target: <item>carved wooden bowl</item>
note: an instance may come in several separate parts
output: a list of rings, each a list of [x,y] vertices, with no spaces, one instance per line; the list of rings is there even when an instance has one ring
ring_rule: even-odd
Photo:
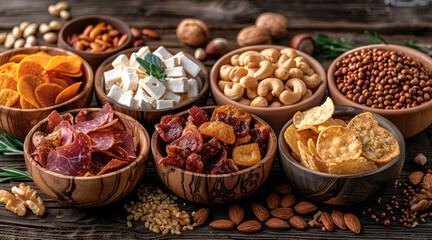
[[[47,127],[48,120],[44,119],[31,129],[24,142],[24,153],[26,166],[34,181],[41,191],[58,202],[75,207],[86,208],[103,206],[120,200],[133,190],[144,174],[149,156],[150,148],[149,136],[145,128],[134,119],[124,114],[118,112],[114,112],[114,116],[125,129],[134,136],[134,145],[137,152],[137,159],[128,165],[116,171],[98,176],[84,177],[67,176],[47,170],[41,166],[32,158],[31,154],[35,149],[32,140],[33,134],[37,131],[42,131],[47,132],[48,126]],[[94,116],[100,111],[100,108],[88,108],[89,112]],[[69,112],[74,116],[81,110],[73,110]]]
[[[101,106],[108,102],[109,102],[114,110],[124,113],[134,118],[144,125],[149,130],[154,128],[154,125],[158,123],[164,115],[177,113],[188,109],[195,105],[196,106],[201,106],[206,104],[209,94],[209,88],[208,73],[206,67],[199,61],[190,55],[184,52],[185,55],[200,66],[201,70],[198,75],[202,80],[202,88],[196,97],[171,108],[156,110],[141,110],[122,105],[108,97],[105,91],[104,76],[104,72],[113,69],[111,63],[118,55],[123,54],[129,57],[134,52],[138,51],[141,47],[136,47],[121,52],[109,58],[102,63],[96,72],[95,77],[95,89],[97,102]],[[168,49],[173,55],[179,52],[178,50]],[[156,50],[156,47],[150,47],[151,52],[152,51]]]
[[[239,201],[247,197],[253,193],[266,181],[270,174],[277,149],[276,134],[266,122],[257,116],[252,115],[252,124],[257,123],[263,124],[270,127],[269,137],[266,154],[261,161],[254,165],[240,171],[232,173],[215,175],[191,172],[173,166],[165,165],[158,165],[158,161],[167,155],[164,148],[165,145],[156,130],[152,135],[151,144],[153,160],[158,176],[167,187],[177,195],[182,198],[195,203],[204,204],[226,204]],[[216,106],[211,106],[207,107],[201,107],[206,111],[211,115]],[[176,115],[182,116],[186,116],[188,112],[184,111]]]
[[[242,104],[227,97],[224,94],[218,87],[217,83],[219,80],[219,71],[221,67],[226,64],[230,64],[230,60],[233,55],[242,53],[248,51],[261,51],[268,48],[274,48],[278,50],[288,48],[284,46],[274,45],[257,45],[255,46],[244,47],[230,52],[221,57],[213,66],[210,75],[210,83],[212,94],[217,105],[232,105],[241,108],[262,118],[271,125],[275,132],[278,134],[283,125],[298,111],[304,110],[320,104],[323,98],[327,88],[326,73],[321,64],[315,59],[309,55],[300,51],[296,51],[298,55],[304,57],[307,61],[312,69],[322,78],[322,84],[316,89],[311,97],[300,102],[294,104],[276,108],[262,107],[254,107]]]
[[[288,180],[297,191],[314,201],[330,205],[347,206],[355,205],[373,196],[378,194],[384,189],[392,184],[398,177],[402,169],[405,158],[405,146],[404,139],[400,131],[388,120],[378,114],[372,113],[374,118],[380,126],[384,128],[394,135],[398,142],[400,147],[400,155],[389,162],[373,171],[359,174],[349,175],[340,175],[323,173],[311,170],[305,167],[298,162],[291,156],[288,145],[284,138],[284,133],[288,127],[292,124],[292,119],[285,124],[279,135],[279,152],[281,165]],[[355,107],[336,105],[333,118],[350,119],[357,115],[366,111]]]
[[[24,139],[33,126],[40,121],[45,118],[54,110],[61,112],[77,108],[83,108],[89,106],[93,92],[93,71],[87,62],[83,59],[82,64],[82,69],[83,75],[78,79],[83,82],[80,93],[71,99],[60,104],[49,107],[37,109],[22,109],[6,107],[0,105],[0,131],[20,139]],[[33,54],[42,51],[54,55],[77,55],[73,53],[62,49],[43,46],[38,47],[24,48],[4,52],[0,54],[0,65],[4,64],[12,56],[18,54]]]

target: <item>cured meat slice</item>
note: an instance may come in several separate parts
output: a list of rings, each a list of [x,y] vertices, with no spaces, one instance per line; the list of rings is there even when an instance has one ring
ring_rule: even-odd
[[[61,129],[61,146],[63,146],[72,143],[73,140],[75,135],[76,135],[76,132],[72,125],[71,125],[69,121],[63,121],[60,123]]]
[[[91,150],[90,152],[91,140],[87,135],[83,133],[77,133],[76,137],[72,143],[58,148],[56,150],[52,150],[48,153],[46,169],[62,174],[66,175],[75,176],[80,176],[84,174],[87,170],[91,157]]]
[[[57,126],[64,120],[57,111],[53,110],[55,111],[50,112],[52,113],[48,116],[48,123],[49,133],[53,132],[56,127]]]
[[[99,150],[97,151],[107,150],[113,146],[114,142],[114,135],[111,131],[110,129],[99,129],[101,130],[94,131],[89,133],[88,135],[94,143],[96,144],[92,145],[92,150]]]
[[[91,174],[96,175],[102,170],[109,161],[107,161],[105,160],[105,156],[100,152],[92,152],[91,156],[91,160],[89,164],[87,169]]]
[[[96,175],[100,175],[106,173],[108,171],[113,171],[113,170],[122,168],[124,166],[128,165],[130,162],[122,160],[116,159],[112,159],[109,163],[105,165],[105,167]]]
[[[102,151],[103,153],[112,157],[131,162],[134,159],[130,159],[129,156],[128,152],[124,149],[120,147],[117,145],[113,145],[110,149]]]
[[[204,122],[208,122],[209,121],[209,117],[207,113],[203,110],[196,106],[194,106],[188,110],[189,114],[190,114],[188,117],[188,121],[192,121],[197,127],[201,126]]]
[[[168,165],[172,165],[180,168],[184,168],[185,164],[185,158],[175,158],[165,157],[161,159],[160,159],[158,163],[158,165],[164,165],[164,164]]]
[[[184,126],[185,128],[186,120],[181,117],[177,116],[169,115],[165,115],[167,116],[162,117],[161,122],[155,125],[155,129],[158,133],[162,140],[166,142],[167,143],[169,143],[180,137],[182,133]]]
[[[114,114],[112,109],[108,102],[102,108],[100,112],[96,115],[94,119],[91,120],[78,122],[74,127],[76,130],[84,133],[88,133],[88,132],[97,130],[100,127],[104,125],[113,121]]]
[[[43,167],[47,166],[46,165],[48,154],[49,152],[50,151],[45,148],[41,148],[43,147],[39,148],[38,148],[31,154],[36,162],[37,162]]]
[[[134,149],[134,143],[132,135],[126,131],[120,130],[120,134],[119,138],[121,139],[121,143],[118,144],[118,147],[119,146],[125,150],[128,154],[129,158],[137,158],[136,153]]]
[[[87,109],[82,109],[77,115],[75,118],[75,123],[77,123],[91,120],[91,116]]]

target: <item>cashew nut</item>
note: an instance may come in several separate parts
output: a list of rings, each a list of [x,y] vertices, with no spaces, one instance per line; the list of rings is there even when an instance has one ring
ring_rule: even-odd
[[[321,83],[322,81],[319,75],[315,73],[316,74],[310,75],[312,76],[304,75],[302,79],[308,88],[313,88],[318,87]]]
[[[267,100],[263,97],[258,97],[251,101],[250,106],[257,107],[267,107],[268,105],[268,104]]]
[[[230,65],[224,65],[222,66],[221,66],[219,74],[221,79],[224,80],[230,80],[229,76],[230,72],[234,69],[234,67]]]
[[[236,66],[240,66],[239,59],[240,55],[238,54],[234,55],[231,57],[231,65]]]
[[[252,65],[257,64],[262,60],[265,58],[258,52],[256,51],[247,51],[243,53],[242,53],[239,58],[239,62],[240,66],[246,66],[253,67],[249,65]],[[246,62],[246,58],[248,58],[248,61],[253,61],[252,63],[250,62]],[[254,55],[254,57],[249,57],[247,56],[252,56],[250,55]],[[255,59],[261,59],[257,62],[254,61],[258,61]]]
[[[248,55],[244,58],[244,66],[250,67],[253,68],[258,67],[260,62],[264,59],[262,55],[252,54]]]
[[[283,82],[279,79],[275,78],[269,78],[262,80],[259,84],[257,90],[258,95],[263,97],[267,95],[270,90],[273,96],[279,96],[282,92],[284,90],[284,86]]]
[[[253,76],[256,71],[258,71],[259,68],[253,68],[245,67],[248,71],[248,75],[249,75]]]
[[[275,97],[270,93],[272,92],[269,92],[264,98],[268,101],[266,102],[271,102]]]
[[[293,68],[289,69],[289,77],[292,78],[301,78],[299,79],[303,78],[304,74],[303,71],[298,68]]]
[[[277,50],[273,48],[268,48],[270,49],[265,49],[260,52],[260,54],[266,57],[270,62],[275,63],[276,63],[281,55],[280,51]]]
[[[273,67],[271,62],[269,61],[262,61],[259,63],[259,67],[261,67],[254,73],[254,77],[258,80],[261,80],[266,78],[272,75],[273,73]]]
[[[302,62],[306,63],[306,59],[305,58],[301,56],[298,56],[294,58],[294,60],[296,63],[297,64],[301,63]]]
[[[229,79],[230,79],[234,82],[239,82],[241,78],[247,75],[248,75],[248,70],[243,67],[234,67],[229,74]]]
[[[286,49],[282,49],[281,52],[282,54],[287,56],[291,58],[294,58],[298,56],[295,50],[291,48],[284,48]]]
[[[306,93],[303,95],[299,101],[302,101],[312,96],[313,93],[312,92],[310,89],[307,89]]]
[[[223,92],[225,88],[225,85],[233,85],[234,83],[232,81],[220,80],[218,82],[218,88]]]
[[[313,71],[310,67],[306,62],[297,62],[296,66],[305,74],[308,75],[308,74],[313,72]]]
[[[274,108],[281,107],[284,105],[282,103],[278,101],[276,101],[272,102],[269,106],[270,108]]]
[[[256,78],[255,78],[251,76],[247,75],[243,77],[240,80],[240,84],[245,88],[256,88],[258,86],[258,82]]]
[[[233,100],[238,100],[243,96],[244,92],[244,88],[238,83],[234,83],[233,85],[225,85],[224,91],[224,95]]]
[[[247,88],[246,91],[246,96],[251,100],[256,99],[254,98],[258,97],[257,88]]]
[[[305,94],[307,89],[306,85],[301,79],[295,78],[290,78],[285,84],[285,86],[293,90],[293,92],[298,92],[302,95],[304,95]]]
[[[246,105],[250,105],[251,101],[252,100],[247,99],[242,97],[242,98],[237,101],[240,103]]]
[[[289,75],[289,73],[287,69],[282,67],[279,67],[275,69],[273,74],[276,78],[280,78],[279,79],[284,81],[288,79]]]
[[[279,59],[277,65],[280,67],[286,68],[288,70],[292,68],[295,68],[296,66],[296,64],[294,60],[285,55],[282,55]]]
[[[294,92],[290,89],[288,88],[282,92],[279,97],[279,99],[282,103],[286,105],[290,105],[295,103],[299,101],[301,97],[301,94],[298,92]]]

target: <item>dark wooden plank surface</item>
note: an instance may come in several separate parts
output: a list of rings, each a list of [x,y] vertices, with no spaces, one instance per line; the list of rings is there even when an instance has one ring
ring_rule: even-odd
[[[397,8],[386,6],[383,1],[359,0],[349,2],[341,1],[298,0],[292,1],[277,0],[271,1],[194,1],[190,0],[170,1],[112,1],[93,0],[70,2],[72,17],[91,14],[103,14],[116,16],[124,20],[132,26],[140,28],[148,27],[157,30],[163,38],[159,41],[148,41],[149,45],[161,45],[178,48],[193,53],[193,49],[186,47],[177,41],[175,34],[175,26],[183,17],[195,17],[203,19],[211,27],[211,37],[227,37],[231,49],[236,48],[235,36],[242,27],[253,23],[258,14],[265,11],[275,11],[284,14],[289,20],[289,35],[276,44],[288,45],[290,37],[297,33],[304,32],[314,34],[321,32],[333,37],[345,37],[348,41],[358,44],[368,42],[362,33],[365,29],[379,31],[388,42],[397,44],[409,39],[425,44],[431,43],[432,20],[431,7]],[[110,206],[94,209],[71,209],[52,200],[41,194],[47,207],[47,212],[42,218],[29,213],[24,217],[19,217],[0,206],[0,239],[13,239],[17,238],[28,239],[138,239],[172,239],[171,235],[165,236],[153,234],[139,224],[130,229],[126,225],[126,212],[123,208],[123,204],[136,199],[136,191],[123,200]],[[277,231],[266,228],[256,235],[244,234],[237,231],[216,231],[206,226],[185,233],[181,238],[188,239],[218,238],[243,239],[259,238],[264,239],[297,238],[309,238],[313,239],[334,238],[410,239],[432,238],[432,227],[431,218],[427,218],[427,223],[408,229],[397,223],[393,223],[389,228],[382,227],[382,221],[378,224],[372,221],[368,215],[360,217],[363,227],[361,235],[355,235],[348,231],[323,232],[316,228],[305,231],[289,230]],[[10,31],[12,27],[25,20],[39,23],[48,22],[55,18],[47,14],[47,6],[56,2],[49,0],[15,0],[13,1],[0,1],[0,31]],[[405,182],[409,173],[418,168],[411,161],[418,152],[422,152],[427,158],[432,158],[432,127],[406,141],[407,147],[405,167],[398,181]],[[250,202],[265,203],[265,197],[269,192],[273,184],[284,179],[277,162],[266,185],[251,197],[241,203],[246,209],[246,219],[254,219],[250,209]],[[23,157],[8,157],[0,155],[0,167],[11,167],[25,169]],[[336,209],[353,212],[360,215],[361,211],[370,207],[377,207],[375,202],[371,200],[361,205],[348,208],[338,208],[319,205],[319,209],[329,211]],[[211,206],[211,219],[228,218],[227,212],[228,206]],[[160,184],[151,162],[141,182]],[[390,188],[382,193],[383,202],[400,193],[401,189]],[[180,201],[179,207],[191,211],[196,210],[203,206]],[[20,182],[0,183],[0,189],[9,189]],[[332,61],[317,56],[326,69]],[[204,62],[209,70],[216,59],[208,59]],[[300,194],[296,192],[297,199],[302,199]],[[46,45],[43,40],[39,40],[40,45]],[[26,182],[37,189],[33,182]],[[312,215],[305,218],[310,221]],[[93,99],[92,106],[97,105]],[[209,106],[213,103],[209,98]]]

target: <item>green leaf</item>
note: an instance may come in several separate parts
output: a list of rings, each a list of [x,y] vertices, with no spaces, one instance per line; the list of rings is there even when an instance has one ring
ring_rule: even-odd
[[[161,65],[160,58],[153,54],[154,53],[149,52],[145,55],[144,60],[145,60],[158,66],[160,66]]]
[[[144,68],[146,72],[150,72],[150,63],[140,58],[136,58],[136,61]]]
[[[164,74],[165,69],[161,64],[159,57],[149,52],[144,57],[144,59],[138,58],[136,58],[137,62],[145,69],[147,75],[155,77],[160,81],[165,81],[166,75],[167,74]]]

